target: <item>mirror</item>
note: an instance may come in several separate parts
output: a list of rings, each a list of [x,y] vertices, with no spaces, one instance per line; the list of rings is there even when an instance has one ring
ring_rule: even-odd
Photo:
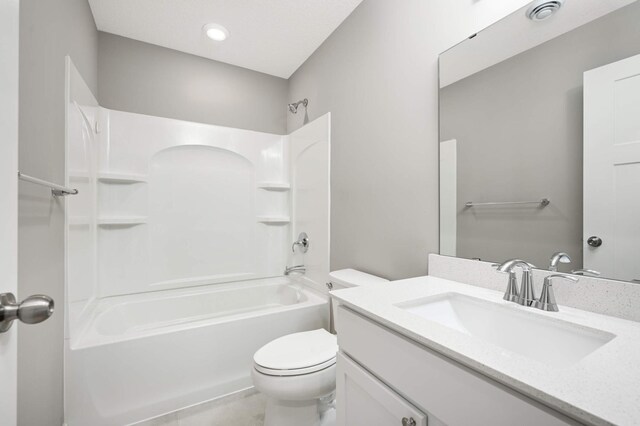
[[[441,254],[496,262],[520,257],[543,269],[549,269],[552,255],[557,252],[566,252],[572,261],[558,264],[557,269],[564,272],[587,269],[600,272],[602,277],[631,281],[640,279],[640,2],[631,0],[565,0],[558,12],[543,20],[529,20],[527,6],[440,55],[440,228]]]

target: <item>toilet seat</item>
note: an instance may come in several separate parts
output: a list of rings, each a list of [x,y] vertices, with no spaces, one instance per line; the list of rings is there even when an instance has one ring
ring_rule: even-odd
[[[266,375],[275,376],[297,376],[309,374],[317,372],[325,369],[336,364],[336,359],[335,357],[325,362],[312,366],[307,367],[298,369],[271,369],[261,366],[257,364],[254,364],[255,369],[259,372]]]
[[[291,334],[276,339],[267,344],[257,351],[254,356],[254,367],[258,372],[272,376],[295,376],[309,374],[323,370],[335,364],[338,349],[336,336],[323,329]]]

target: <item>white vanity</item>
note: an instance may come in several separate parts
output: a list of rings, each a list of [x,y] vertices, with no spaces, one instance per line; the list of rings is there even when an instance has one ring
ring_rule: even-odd
[[[546,312],[504,301],[500,292],[429,276],[378,285],[337,291],[332,294],[338,303],[337,324],[339,347],[337,389],[338,424],[342,426],[411,425],[506,425],[633,424],[640,418],[640,370],[636,365],[640,351],[640,323],[561,306],[559,312]]]

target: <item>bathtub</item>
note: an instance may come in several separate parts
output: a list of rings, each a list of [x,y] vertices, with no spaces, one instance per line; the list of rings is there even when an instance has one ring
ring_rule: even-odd
[[[137,422],[229,394],[252,386],[250,375],[253,353],[268,341],[286,334],[326,327],[328,322],[328,302],[326,297],[306,286],[283,277],[235,283],[106,298],[97,302],[83,320],[84,326],[65,346],[65,421],[70,426],[124,425]]]

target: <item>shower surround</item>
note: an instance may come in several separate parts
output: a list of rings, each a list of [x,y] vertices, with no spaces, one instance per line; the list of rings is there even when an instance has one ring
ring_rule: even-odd
[[[67,204],[67,288],[65,380],[66,422],[70,425],[131,424],[250,387],[250,370],[254,351],[275,337],[326,326],[328,310],[324,284],[328,274],[329,246],[329,114],[290,135],[284,136],[122,112],[100,108],[69,60],[67,88],[67,182],[81,193]],[[312,243],[308,254],[292,253],[291,244],[300,231],[308,232]],[[308,269],[305,278],[281,277],[286,265],[305,263]]]

